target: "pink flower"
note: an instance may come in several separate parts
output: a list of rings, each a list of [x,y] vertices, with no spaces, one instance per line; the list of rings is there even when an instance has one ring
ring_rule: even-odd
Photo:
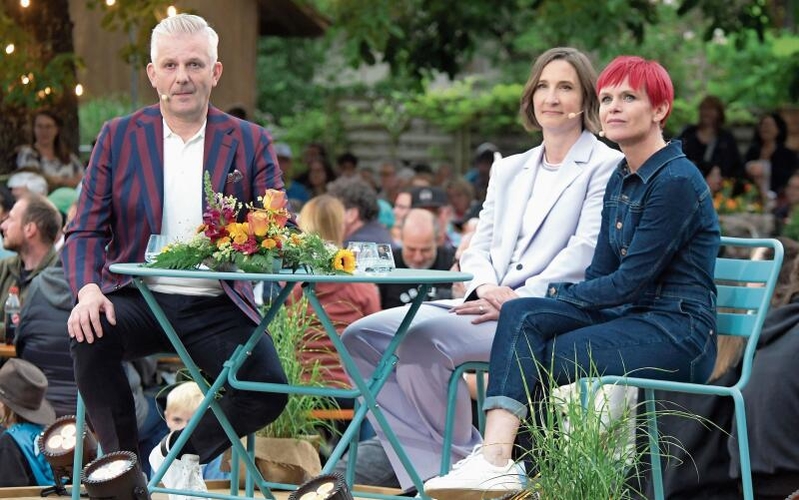
[[[271,189],[267,189],[262,199],[262,204],[265,209],[272,210],[280,210],[285,208],[287,203],[285,192],[280,190]]]

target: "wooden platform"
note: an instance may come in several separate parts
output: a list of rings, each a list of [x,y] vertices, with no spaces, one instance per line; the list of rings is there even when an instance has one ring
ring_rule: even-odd
[[[0,499],[35,500],[42,500],[40,493],[43,489],[39,487],[22,487],[18,488],[0,488]],[[215,493],[229,494],[229,483],[226,481],[208,481],[209,490]],[[400,490],[388,488],[380,488],[365,486],[357,486],[356,488],[362,491],[367,491],[388,494],[398,494]],[[291,492],[286,491],[272,491],[277,500],[287,500]],[[168,500],[168,494],[156,493],[151,496],[152,500]],[[51,495],[45,498],[58,499],[68,499],[69,497]],[[256,488],[254,498],[263,498],[258,489]],[[354,497],[359,498],[356,490]]]

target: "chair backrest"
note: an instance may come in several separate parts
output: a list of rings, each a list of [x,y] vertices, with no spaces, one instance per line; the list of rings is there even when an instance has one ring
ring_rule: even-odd
[[[716,261],[715,278],[718,293],[717,300],[717,334],[738,336],[747,338],[743,359],[742,373],[737,385],[744,386],[748,380],[755,351],[765,317],[769,309],[772,296],[776,286],[783,259],[783,246],[777,239],[742,238],[722,237],[721,242],[723,253]],[[751,260],[750,253],[754,248],[763,248],[770,249],[773,256],[767,260]],[[741,255],[742,249],[746,253]]]

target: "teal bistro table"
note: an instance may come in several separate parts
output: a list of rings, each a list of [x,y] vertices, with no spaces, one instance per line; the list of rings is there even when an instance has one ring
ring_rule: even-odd
[[[270,488],[296,489],[297,485],[266,482],[253,461],[254,439],[248,439],[246,449],[215,400],[215,395],[226,382],[232,387],[243,390],[291,394],[306,394],[340,398],[351,398],[359,401],[352,420],[328,460],[322,472],[328,474],[350,445],[347,480],[351,488],[357,449],[358,432],[367,412],[371,412],[412,479],[418,491],[423,492],[423,483],[376,402],[376,397],[393,370],[398,359],[395,352],[407,334],[410,324],[433,284],[468,281],[473,278],[469,273],[430,270],[396,269],[385,274],[323,275],[304,272],[271,274],[190,270],[173,270],[150,268],[138,263],[110,265],[111,272],[123,275],[130,275],[192,377],[201,387],[205,396],[201,404],[172,448],[162,466],[154,472],[148,486],[151,492],[157,492],[229,499],[238,498],[238,457],[243,460],[247,469],[244,498],[252,498],[256,483],[265,498],[274,498]],[[280,292],[247,342],[236,349],[230,359],[224,363],[222,372],[209,386],[203,379],[197,366],[193,361],[145,282],[146,277],[164,277],[275,282],[282,283]],[[246,381],[237,379],[237,372],[247,358],[249,352],[267,330],[269,324],[288,298],[295,283],[302,283],[304,293],[339,354],[343,365],[352,378],[354,385],[352,389],[300,386]],[[339,283],[414,284],[419,286],[419,292],[408,307],[404,318],[375,371],[368,380],[363,378],[314,292],[316,283]],[[208,493],[194,493],[158,487],[158,483],[208,408],[213,411],[231,441],[233,452],[230,494]],[[390,495],[368,492],[358,492],[359,496],[374,498],[394,498]]]

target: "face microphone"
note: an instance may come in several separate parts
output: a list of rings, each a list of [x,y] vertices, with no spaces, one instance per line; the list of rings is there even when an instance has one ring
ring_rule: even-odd
[[[170,96],[167,94],[161,94],[160,97],[161,101],[165,102],[169,102],[170,100]]]
[[[576,117],[584,112],[584,110],[582,110],[576,113],[572,112],[571,112],[567,114],[567,118],[570,119],[572,119]]]
[[[605,131],[603,130],[599,130],[598,134],[596,134],[600,137],[604,137],[605,135]]]

